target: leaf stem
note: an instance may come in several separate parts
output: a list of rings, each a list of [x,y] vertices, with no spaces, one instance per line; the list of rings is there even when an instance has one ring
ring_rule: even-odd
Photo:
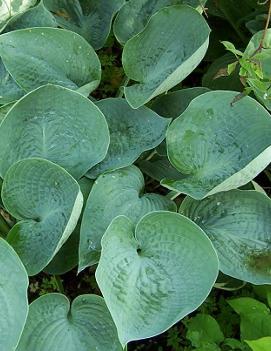
[[[5,237],[6,237],[6,236],[10,230],[10,228],[0,213],[0,236]]]
[[[232,27],[238,35],[242,42],[245,44],[247,43],[247,39],[246,37],[240,30],[236,24],[234,20],[232,20],[230,13],[229,14],[227,10],[223,5],[219,4],[219,0],[217,0],[216,3],[217,6],[224,15]]]
[[[59,292],[63,294],[65,294],[64,288],[62,282],[62,281],[60,277],[61,276],[56,275],[54,276],[57,287]]]
[[[265,26],[261,40],[258,47],[252,56],[253,56],[263,48],[264,41],[267,34],[267,31],[269,27],[271,16],[271,0],[269,0],[269,5],[268,14]]]
[[[124,86],[125,88],[128,84],[130,80],[127,76],[124,76],[124,79],[123,79],[119,88],[117,92],[116,97],[122,98],[124,94]]]

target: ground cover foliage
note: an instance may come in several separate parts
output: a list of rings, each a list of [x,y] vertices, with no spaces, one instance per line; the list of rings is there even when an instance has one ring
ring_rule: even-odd
[[[271,202],[270,198],[271,170],[271,32],[270,28],[271,1],[244,0],[241,5],[232,0],[40,0],[0,0],[0,263],[0,350],[11,351],[109,351],[129,350],[218,351],[266,351],[271,349]]]

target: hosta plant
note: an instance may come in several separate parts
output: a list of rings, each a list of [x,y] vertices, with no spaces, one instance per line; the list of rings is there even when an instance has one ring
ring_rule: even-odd
[[[86,0],[67,1],[61,0],[0,0],[0,172],[1,182],[0,221],[0,349],[4,351],[117,351],[128,348],[130,342],[153,337],[164,332],[199,307],[207,298],[213,287],[225,287],[228,281],[239,287],[247,282],[257,285],[271,283],[271,200],[253,178],[270,177],[268,166],[271,156],[270,81],[270,2],[265,28],[245,40],[243,31],[255,22],[235,24],[239,12],[230,2],[193,0]],[[59,276],[73,270],[95,277],[99,290],[81,293],[79,283],[73,296],[66,294]],[[224,49],[210,34],[213,29],[212,18],[222,18],[239,37],[235,46],[222,36],[225,46],[232,53],[218,55],[215,48]],[[34,299],[28,287],[28,279],[38,281],[45,271],[59,283],[60,291]],[[244,9],[246,17],[268,4],[253,5],[247,0]],[[108,80],[118,86],[114,96],[104,83]],[[108,72],[118,72],[118,77],[112,78]],[[225,282],[217,280],[219,271]],[[204,72],[202,84],[197,77]]]

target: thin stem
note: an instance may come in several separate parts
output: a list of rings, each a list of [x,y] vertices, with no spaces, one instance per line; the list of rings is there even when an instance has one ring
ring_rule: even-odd
[[[234,20],[232,20],[231,16],[228,12],[226,8],[224,8],[223,4],[222,7],[219,3],[219,0],[216,0],[216,5],[224,15],[228,21],[244,44],[248,43],[247,42],[247,38],[246,37],[240,30],[236,24]]]
[[[125,76],[120,86],[116,95],[116,97],[121,97],[119,98],[123,97],[124,93],[124,86],[125,88],[128,84],[130,80],[127,76]]]
[[[269,5],[268,14],[264,30],[261,41],[260,42],[258,49],[257,48],[256,52],[260,51],[263,47],[263,45],[265,38],[267,34],[267,31],[269,27],[271,16],[271,0],[269,1]]]
[[[61,276],[56,275],[54,276],[57,287],[59,292],[63,294],[65,294],[64,288],[62,282],[62,281],[60,277]]]
[[[157,152],[156,150],[153,150],[148,156],[145,160],[145,161],[149,161]]]
[[[177,192],[173,190],[169,192],[166,196],[168,199],[173,200],[177,198],[178,196],[182,194],[181,192]]]
[[[8,233],[10,229],[10,228],[0,213],[0,236],[5,237],[6,237],[6,236]]]

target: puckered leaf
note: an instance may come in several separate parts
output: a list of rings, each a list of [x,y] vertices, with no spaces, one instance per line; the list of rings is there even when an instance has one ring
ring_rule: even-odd
[[[22,98],[9,112],[0,127],[0,174],[2,178],[10,166],[15,162],[21,159],[32,157],[39,157],[47,159],[62,166],[64,168],[76,178],[82,177],[88,169],[92,167],[102,160],[106,155],[109,143],[109,132],[105,118],[102,113],[90,100],[75,92],[59,86],[48,85],[39,88]]]
[[[199,0],[131,0],[126,2],[119,12],[115,20],[114,25],[114,33],[118,41],[123,44],[132,37],[139,33],[145,27],[151,16],[159,10],[163,8],[171,5],[184,4],[189,5],[202,11],[203,7],[207,0],[201,0],[199,3]]]
[[[164,138],[165,138],[166,130],[170,121],[157,115],[157,114],[145,106],[138,109],[132,109],[125,99],[115,98],[110,98],[96,102],[96,104],[103,113],[106,118],[109,127],[110,137],[110,145],[105,159],[88,172],[87,176],[91,178],[97,178],[97,176],[106,171],[117,169],[131,165],[143,152],[154,148],[161,143]]]
[[[101,244],[101,239],[111,221],[117,216],[121,215],[125,215],[136,223],[142,216],[149,212],[156,210],[169,210],[176,211],[175,203],[164,197],[158,194],[154,194],[150,193],[142,195],[144,187],[144,179],[142,174],[138,168],[134,166],[130,166],[119,170],[101,175],[95,182],[88,198],[81,225],[79,255],[79,271],[98,262],[100,256]]]
[[[8,71],[20,86],[27,92],[48,83],[57,84],[74,90],[81,89],[86,94],[94,90],[99,85],[101,74],[101,68],[99,60],[93,48],[78,34],[65,30],[54,28],[44,28],[21,29],[0,35],[0,55]]]
[[[42,296],[33,302],[30,306],[29,313],[24,331],[22,337],[18,346],[17,351],[80,351],[90,351],[94,350],[105,351],[121,351],[122,349],[118,340],[116,328],[113,322],[109,312],[102,297],[95,295],[82,295],[77,297],[71,305],[67,297],[61,294],[52,293]]]
[[[132,85],[124,88],[126,99],[133,108],[137,108],[143,105],[159,94],[167,91],[179,83],[191,73],[202,60],[206,52],[208,46],[210,29],[202,16],[194,9],[185,5],[177,5],[164,8],[152,16],[145,29],[126,43],[124,47],[122,59],[124,69],[128,78],[136,82]]]
[[[196,199],[200,199],[217,192],[231,190],[249,182],[267,166],[271,157],[271,121],[269,113],[255,100],[249,97],[245,97],[235,103],[231,104],[238,93],[227,91],[212,91],[195,98],[181,116],[173,121],[168,130],[166,139],[169,159],[173,166],[181,173],[178,179],[167,179],[161,182],[167,187],[185,193]]]
[[[270,231],[271,225],[271,200],[265,195],[256,191],[249,191],[233,190],[219,193],[200,201],[194,200],[188,197],[183,201],[180,208],[180,212],[194,221],[200,226],[209,237],[217,250],[220,263],[220,270],[224,273],[238,279],[250,282],[254,284],[271,284],[271,235]]]
[[[11,166],[5,176],[2,188],[2,199],[5,206],[9,213],[18,220],[8,234],[8,241],[16,251],[25,265],[29,275],[34,275],[41,271],[49,262],[58,251],[68,238],[74,229],[78,220],[83,204],[83,198],[78,183],[64,169],[49,161],[35,158],[20,161]]]
[[[146,214],[135,227],[133,222],[124,216],[119,216],[113,220],[102,239],[102,253],[96,273],[96,278],[117,328],[120,341],[124,346],[128,341],[147,338],[162,333],[175,323],[194,310],[204,301],[215,281],[218,271],[218,263],[216,254],[210,241],[201,229],[190,220],[179,214],[163,211]]]
[[[84,37],[95,49],[99,49],[103,47],[110,32],[112,20],[114,16],[124,3],[126,0],[87,0],[89,1],[77,0],[70,1],[64,0],[44,0],[45,6],[54,14],[59,26],[63,28],[68,29],[77,33]]]

